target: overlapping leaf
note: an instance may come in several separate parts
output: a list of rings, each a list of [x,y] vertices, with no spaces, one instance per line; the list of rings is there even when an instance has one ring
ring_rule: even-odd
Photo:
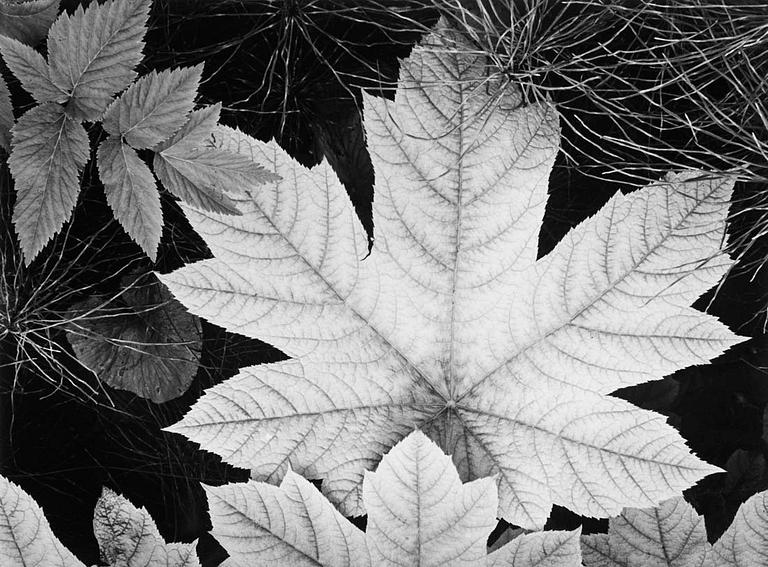
[[[65,102],[69,95],[51,81],[49,66],[43,57],[32,48],[14,39],[0,36],[0,50],[6,63],[15,76],[19,79],[22,85],[34,98],[38,103],[51,102]]]
[[[195,553],[195,544],[166,543],[160,535],[152,519],[144,508],[137,509],[128,500],[105,487],[95,507],[93,526],[102,558],[109,567],[199,567],[199,562]],[[83,563],[64,547],[52,532],[43,512],[33,498],[12,482],[0,475],[0,557],[3,566],[68,567],[84,567]]]
[[[485,478],[463,485],[450,458],[418,430],[399,443],[384,457],[375,473],[367,473],[363,485],[363,497],[369,514],[366,532],[362,532],[342,516],[320,492],[301,476],[289,471],[279,488],[260,481],[206,488],[214,535],[231,556],[227,566],[247,567],[280,565],[342,567],[393,567],[407,565],[456,567],[460,566],[527,567],[541,566],[574,567],[581,565],[578,532],[546,532],[521,536],[487,556],[486,542],[496,523],[497,495],[494,479]]]
[[[732,524],[713,546],[708,543],[703,518],[681,497],[671,499],[652,509],[625,509],[619,517],[611,519],[608,534],[581,536],[585,567],[748,567],[768,564],[768,491],[752,495],[740,508]]]
[[[72,15],[62,14],[50,28],[48,39],[48,53],[51,81],[70,95],[69,112],[74,118],[91,121],[98,119],[111,101],[113,95],[128,86],[137,74],[134,69],[142,59],[143,39],[145,33],[151,0],[108,0],[102,4],[94,4],[85,9],[80,5]]]
[[[199,563],[195,550],[195,542],[187,544],[181,543],[165,543],[149,513],[143,508],[136,508],[126,499],[108,488],[104,488],[95,508],[93,521],[94,533],[99,545],[101,557],[110,567],[199,567]]]
[[[221,141],[217,141],[216,134],[230,140],[239,140],[243,144],[250,144],[248,137],[238,131],[217,125],[221,105],[214,105],[192,112],[187,123],[171,138],[157,148],[153,164],[156,174],[167,189],[184,201],[198,208],[226,214],[240,214],[234,202],[227,196],[227,192],[242,193],[258,184],[276,180],[276,176],[259,165],[245,152],[229,151],[221,147]]]
[[[30,45],[35,45],[45,37],[49,28],[58,15],[59,5],[59,0],[0,0],[0,34],[7,36]]]
[[[718,469],[693,456],[678,433],[660,416],[608,395],[617,389],[660,378],[677,369],[707,361],[741,340],[714,318],[688,306],[722,277],[732,263],[721,248],[733,182],[690,172],[672,176],[629,195],[616,195],[601,211],[569,233],[551,253],[537,262],[537,239],[547,197],[547,181],[558,147],[558,115],[549,103],[523,104],[515,91],[488,84],[483,59],[462,55],[434,35],[404,62],[394,103],[366,96],[364,124],[376,175],[375,221],[378,237],[371,255],[365,261],[366,239],[340,184],[326,163],[306,171],[273,143],[250,147],[255,159],[272,167],[283,178],[237,201],[242,218],[188,211],[189,219],[216,256],[162,277],[171,290],[191,311],[230,330],[271,342],[294,360],[245,368],[239,375],[208,391],[180,422],[170,427],[235,465],[250,468],[255,479],[277,482],[291,468],[309,478],[323,478],[323,490],[347,515],[364,512],[360,489],[364,470],[374,468],[385,451],[418,426],[450,454],[464,480],[498,475],[500,515],[519,526],[542,527],[554,502],[589,516],[611,516],[626,506],[654,506]]]
[[[103,123],[104,129],[111,134],[123,136],[127,143],[137,149],[150,148],[169,138],[186,122],[188,113],[192,110],[203,67],[199,66],[157,72],[153,71],[142,77],[129,87],[105,112]]]

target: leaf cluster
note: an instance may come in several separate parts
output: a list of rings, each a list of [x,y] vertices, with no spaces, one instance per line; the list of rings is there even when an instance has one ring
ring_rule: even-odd
[[[142,57],[150,0],[107,1],[60,15],[48,31],[48,60],[28,45],[9,37],[0,37],[0,51],[9,68],[38,104],[25,113],[12,129],[9,163],[17,194],[13,220],[26,263],[30,263],[73,212],[80,188],[79,177],[90,158],[89,136],[82,124],[100,122],[107,136],[98,143],[96,162],[108,203],[120,224],[154,262],[162,233],[162,213],[155,176],[138,153],[145,150],[152,151],[155,173],[172,194],[207,210],[238,214],[226,193],[242,191],[273,178],[248,158],[220,151],[209,137],[217,123],[221,106],[215,105],[192,112],[203,66],[148,73],[138,79],[135,69]]]

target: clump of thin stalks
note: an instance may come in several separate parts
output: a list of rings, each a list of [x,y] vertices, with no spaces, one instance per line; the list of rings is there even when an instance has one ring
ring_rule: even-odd
[[[361,90],[391,97],[398,73],[381,54],[395,51],[400,58],[442,18],[464,39],[451,48],[486,59],[488,87],[506,83],[520,87],[527,101],[554,100],[561,114],[563,159],[558,166],[613,183],[642,185],[674,169],[698,168],[716,174],[727,173],[752,184],[768,181],[768,2],[755,0],[435,0],[221,0],[206,3],[187,0],[164,0],[165,21],[185,24],[183,39],[173,38],[173,24],[158,31],[166,38],[168,64],[205,58],[212,82],[226,83],[225,108],[239,118],[272,121],[265,137],[276,136],[290,152],[296,139],[308,140],[315,163],[325,155],[336,169],[339,154],[350,155],[349,148],[335,148],[332,139],[362,125],[334,115],[334,108],[360,113]],[[730,245],[743,259],[768,232],[768,200],[764,185],[740,192],[734,213],[745,221]],[[217,21],[224,27],[243,21],[244,33],[225,34],[220,41],[207,42]],[[741,263],[750,270],[764,265],[765,259]]]
[[[0,169],[0,278],[0,341],[3,345],[3,357],[0,361],[0,375],[9,378],[3,381],[3,389],[9,388],[16,393],[36,391],[46,396],[60,391],[83,401],[109,400],[109,395],[96,379],[90,381],[64,341],[64,333],[72,321],[67,311],[72,302],[89,294],[93,284],[83,282],[104,280],[104,275],[96,276],[100,271],[111,276],[115,266],[120,265],[119,271],[128,270],[140,260],[139,256],[125,258],[123,262],[116,261],[113,255],[104,251],[110,248],[109,232],[115,230],[111,225],[96,226],[93,233],[84,238],[75,236],[71,223],[67,225],[42,254],[29,266],[25,266],[12,223],[12,195],[7,167],[4,163]]]

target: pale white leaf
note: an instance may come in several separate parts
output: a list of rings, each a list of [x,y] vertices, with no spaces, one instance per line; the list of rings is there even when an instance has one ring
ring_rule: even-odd
[[[488,555],[487,562],[487,567],[582,567],[582,558],[579,538],[580,530],[570,531],[552,531],[536,532],[518,536],[500,549]]]
[[[166,543],[160,534],[152,518],[144,508],[137,508],[124,497],[105,487],[95,507],[93,522],[93,530],[99,545],[101,558],[111,567],[199,567],[199,562],[195,551],[196,541],[191,543]]]
[[[432,35],[403,62],[395,101],[364,97],[364,127],[376,177],[374,212],[377,240],[367,259],[365,237],[344,191],[327,163],[307,171],[273,143],[253,142],[238,148],[282,177],[235,199],[241,218],[185,209],[192,224],[215,256],[162,277],[173,293],[193,312],[229,330],[269,342],[295,360],[246,368],[236,377],[209,390],[180,422],[170,427],[237,466],[250,467],[255,478],[277,482],[290,467],[308,478],[323,478],[323,490],[347,515],[364,512],[360,491],[363,473],[412,428],[421,428],[454,460],[463,481],[496,475],[500,516],[526,529],[542,527],[554,502],[586,515],[605,517],[619,513],[624,506],[653,506],[718,470],[695,457],[664,417],[608,395],[616,389],[660,378],[678,369],[710,360],[741,340],[713,317],[692,309],[689,304],[718,281],[733,263],[721,249],[733,182],[692,172],[674,175],[631,194],[615,196],[601,211],[572,231],[548,255],[537,261],[537,242],[547,196],[547,182],[560,142],[557,113],[549,102],[524,104],[517,89],[487,81],[485,59],[454,48],[443,35]]]
[[[46,61],[39,53],[32,48],[14,39],[0,36],[0,50],[4,60],[12,72],[20,81],[23,87],[40,103],[52,101],[57,102],[64,102],[67,98],[67,93],[63,91],[50,80],[50,70]]]
[[[89,142],[87,134],[81,124],[69,118],[62,107],[54,103],[45,103],[26,112],[17,122],[12,131],[12,150],[9,160],[9,167],[14,179],[17,196],[13,217],[13,221],[19,238],[26,263],[30,262],[71,215],[80,190],[79,175],[89,157]]]
[[[713,546],[708,543],[704,520],[682,497],[671,499],[654,508],[646,509],[625,509],[620,516],[610,519],[608,534],[582,536],[582,553],[585,567],[749,567],[768,564],[768,490],[752,496],[741,505],[731,525]]]
[[[483,478],[463,485],[450,458],[422,433],[417,431],[395,446],[381,462],[375,473],[367,472],[363,483],[363,497],[368,516],[366,535],[374,566],[418,565],[423,567],[452,566],[475,566],[482,563],[487,553],[486,544],[489,535],[496,525],[497,494],[494,478]]]
[[[751,567],[761,565],[768,565],[768,491],[764,491],[754,495],[741,505],[733,521],[729,527],[713,546],[707,557],[707,567]]]
[[[520,537],[490,556],[486,554],[486,541],[496,522],[496,485],[490,477],[462,485],[451,459],[422,433],[416,430],[385,455],[376,473],[367,473],[363,483],[364,500],[369,513],[365,535],[344,518],[312,484],[292,471],[286,473],[279,488],[267,483],[252,480],[245,484],[230,484],[220,487],[206,487],[214,536],[229,554],[228,567],[251,567],[281,565],[340,567],[435,566],[450,567],[491,565],[517,567],[572,567],[580,564],[579,532],[547,532]]]
[[[134,69],[142,59],[143,40],[150,8],[151,0],[108,0],[100,5],[95,0],[85,9],[79,5],[72,15],[64,13],[51,26],[48,38],[48,52],[51,79],[61,89],[70,95],[68,110],[74,118],[91,121],[98,119],[111,101],[113,95],[128,86],[137,74]]]
[[[46,36],[51,25],[58,15],[59,5],[59,0],[0,0],[0,34],[7,36],[33,46],[40,42]]]
[[[123,143],[119,137],[111,136],[100,143],[97,153],[97,162],[100,178],[103,184],[107,201],[121,225],[131,237],[154,262],[156,258],[157,250],[162,234],[162,209],[154,177],[148,166],[142,161],[134,149]]]
[[[589,567],[593,565],[615,565],[659,567],[689,567],[702,566],[708,545],[704,521],[681,496],[666,501],[656,508],[646,509],[625,509],[621,515],[611,520],[607,539],[596,536],[600,541],[592,542],[593,551],[584,554],[585,564]],[[590,562],[594,556],[595,563]]]
[[[82,563],[68,550],[61,543],[52,532],[49,524],[42,510],[32,497],[15,484],[4,477],[0,475],[0,565],[11,567],[83,567]]]
[[[289,471],[284,478],[279,488],[265,483],[250,481],[246,484],[230,484],[220,487],[205,487],[213,529],[211,533],[230,555],[229,564],[233,567],[269,567],[273,565],[347,567],[362,567],[369,564],[364,534],[339,513],[318,490],[302,477]]]
[[[103,120],[103,128],[111,134],[124,137],[127,143],[138,149],[150,148],[167,139],[183,126],[193,106],[203,68],[201,64],[196,66],[158,72],[152,71],[142,77],[133,84],[106,110]]]

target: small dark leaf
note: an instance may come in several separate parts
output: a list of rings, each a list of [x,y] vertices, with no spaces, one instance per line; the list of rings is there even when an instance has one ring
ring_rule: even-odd
[[[161,283],[153,282],[126,290],[120,297],[122,302],[112,301],[106,296],[94,296],[76,305],[72,310],[71,316],[81,316],[68,329],[68,338],[80,362],[91,370],[102,380],[114,388],[127,390],[159,404],[180,396],[188,389],[197,371],[201,347],[201,329],[199,320],[174,299]]]

